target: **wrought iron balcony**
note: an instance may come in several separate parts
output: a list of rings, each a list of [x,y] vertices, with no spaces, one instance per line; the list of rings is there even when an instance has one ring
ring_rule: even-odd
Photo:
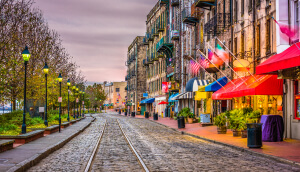
[[[177,30],[172,30],[171,35],[171,39],[174,40],[179,40],[180,36],[180,32]]]
[[[153,60],[152,62],[150,55],[149,57],[148,55],[147,60],[148,65],[151,64],[153,64]]]
[[[157,22],[156,29],[158,32],[163,32],[165,29],[165,27],[163,23],[162,22],[159,22],[158,24]]]
[[[159,34],[156,28],[154,28],[156,27],[152,28],[151,34],[154,36],[159,36]]]
[[[195,0],[194,6],[195,5],[197,7],[203,8],[204,9],[210,10],[212,6],[216,6],[216,0]]]
[[[230,13],[218,13],[212,18],[204,25],[204,32],[207,34],[213,34],[211,33],[219,34],[223,32],[224,30],[225,29],[230,26]]]
[[[168,54],[169,57],[167,58],[172,58],[173,52],[173,45],[174,47],[173,43],[170,43],[169,37],[165,36],[163,37],[162,37],[160,41],[156,44],[156,48],[157,52],[161,53],[164,52],[167,54]]]
[[[168,4],[169,2],[169,0],[160,0],[160,4]]]
[[[144,66],[148,66],[149,64],[147,60],[148,59],[143,59],[143,64]]]
[[[179,0],[171,0],[171,6],[175,7],[173,6],[179,6]]]
[[[192,8],[184,8],[182,12],[183,23],[195,26],[197,24],[195,23],[199,23],[199,19],[203,14],[204,12],[199,8],[197,8],[193,6]]]

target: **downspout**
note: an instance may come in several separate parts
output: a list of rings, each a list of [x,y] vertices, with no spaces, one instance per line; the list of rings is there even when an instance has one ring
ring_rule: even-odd
[[[136,51],[137,53],[136,52],[136,57],[135,72],[136,80],[135,95],[135,115],[137,115],[137,91],[138,77],[137,67],[138,61],[138,51]],[[136,47],[138,50],[138,43],[136,43]],[[138,39],[137,40],[138,42]]]
[[[180,22],[181,20],[180,35],[180,40],[179,40],[181,47],[181,92],[185,89],[183,88],[184,78],[184,66],[183,51],[183,28],[182,15],[179,17],[181,18]],[[182,4],[180,6],[180,10],[182,14],[182,6],[184,6],[184,0],[182,0]]]

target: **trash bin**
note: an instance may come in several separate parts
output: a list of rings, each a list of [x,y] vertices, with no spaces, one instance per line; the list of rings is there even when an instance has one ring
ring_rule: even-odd
[[[153,113],[153,120],[158,120],[158,113]]]
[[[261,148],[262,146],[262,124],[260,123],[249,123],[251,124],[247,124],[247,146],[250,148]]]
[[[179,130],[181,128],[185,128],[185,121],[184,117],[180,116],[181,117],[177,117],[178,125]]]
[[[121,114],[121,110],[119,108],[119,114]]]
[[[125,116],[127,116],[127,110],[125,113]]]
[[[135,112],[132,112],[131,115],[133,117],[135,117]]]
[[[145,118],[149,118],[149,112],[145,112]]]
[[[169,117],[168,114],[168,108],[165,108],[165,117]]]

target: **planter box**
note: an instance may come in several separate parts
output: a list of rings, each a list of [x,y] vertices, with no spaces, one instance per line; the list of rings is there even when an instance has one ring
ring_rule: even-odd
[[[70,123],[70,125],[72,125],[78,121],[74,120],[71,120]]]
[[[71,124],[69,122],[65,122],[61,124],[61,128],[65,128],[69,126]]]
[[[52,126],[45,128],[44,134],[48,134],[46,135],[51,134],[57,132],[59,129],[59,125],[52,125]]]
[[[16,141],[12,140],[0,140],[0,153],[8,150],[13,149],[13,143]]]
[[[7,139],[14,139],[16,144],[24,144],[35,140],[39,138],[43,137],[44,133],[44,130],[37,130],[24,134],[18,135],[4,136],[0,136],[1,141],[2,140]]]

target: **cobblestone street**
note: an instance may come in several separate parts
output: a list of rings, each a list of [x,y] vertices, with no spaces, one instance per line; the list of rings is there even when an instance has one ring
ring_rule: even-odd
[[[118,121],[134,147],[150,171],[300,171],[300,169],[283,163],[252,155],[229,148],[184,135],[154,122],[144,119],[138,119],[110,114],[95,115],[97,118],[95,122],[81,134],[76,137],[68,143],[62,148],[50,155],[35,166],[28,171],[83,171],[90,157],[98,139],[102,134],[105,124],[107,125],[92,165],[92,171],[142,171],[142,169],[123,136],[117,122]]]

